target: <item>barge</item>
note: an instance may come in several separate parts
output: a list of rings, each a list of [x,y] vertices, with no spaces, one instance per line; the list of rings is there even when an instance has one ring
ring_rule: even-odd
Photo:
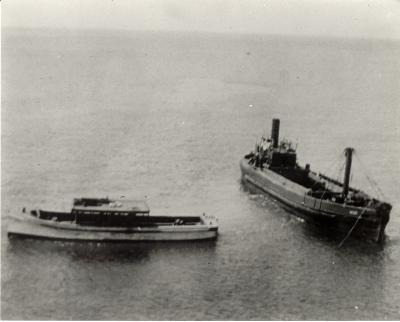
[[[37,238],[64,240],[97,241],[180,241],[216,239],[218,232],[217,218],[203,214],[199,216],[158,216],[150,215],[150,209],[145,201],[113,200],[106,198],[79,198],[74,200],[72,210],[68,212],[59,212],[36,209],[27,212],[24,208],[19,216],[10,217],[7,232],[9,236],[21,236]]]
[[[304,168],[297,163],[296,149],[290,142],[283,140],[279,142],[279,129],[280,123],[279,119],[273,119],[271,137],[267,139],[263,137],[260,143],[256,145],[256,149],[248,154],[240,161],[241,179],[243,184],[260,192],[270,195],[291,209],[291,213],[307,221],[317,223],[332,231],[344,234],[344,240],[351,235],[380,242],[385,239],[385,228],[389,220],[392,206],[388,203],[373,197],[358,189],[349,186],[353,152],[354,148],[346,148],[344,152],[345,156],[344,181],[340,182],[326,175],[311,171],[309,163]]]

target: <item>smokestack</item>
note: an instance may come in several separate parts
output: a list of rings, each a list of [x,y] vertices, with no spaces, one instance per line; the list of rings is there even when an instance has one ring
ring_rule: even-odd
[[[273,119],[272,121],[272,125],[271,138],[273,142],[273,147],[276,148],[278,147],[279,141],[279,132],[280,120],[278,119]]]
[[[345,149],[346,162],[343,187],[343,196],[346,198],[348,194],[349,190],[350,173],[351,169],[352,159],[352,154],[354,150],[354,149],[349,147]]]

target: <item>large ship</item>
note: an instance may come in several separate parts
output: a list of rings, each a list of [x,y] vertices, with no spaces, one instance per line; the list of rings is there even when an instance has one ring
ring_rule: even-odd
[[[271,137],[267,139],[262,138],[260,143],[256,145],[256,149],[245,156],[240,163],[242,182],[246,185],[256,189],[256,190],[270,195],[292,209],[293,214],[306,220],[323,225],[334,232],[343,233],[344,239],[350,236],[357,236],[381,242],[385,236],[385,228],[389,220],[392,206],[388,203],[370,196],[366,193],[349,185],[354,148],[346,148],[344,152],[345,156],[344,180],[341,182],[324,174],[318,174],[310,169],[310,165],[300,166],[297,162],[296,148],[289,141],[279,140],[279,129],[280,123],[279,119],[273,119]]]
[[[171,241],[216,239],[218,232],[218,224],[216,218],[205,214],[197,216],[158,216],[150,215],[150,209],[145,201],[114,200],[107,198],[79,198],[74,200],[72,210],[68,212],[59,212],[36,209],[27,212],[25,207],[18,216],[9,218],[8,231],[9,236],[13,235],[38,238],[65,240],[108,241]]]

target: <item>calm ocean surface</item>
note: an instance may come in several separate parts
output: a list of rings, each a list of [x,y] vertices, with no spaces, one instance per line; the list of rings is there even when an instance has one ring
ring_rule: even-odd
[[[400,215],[399,211],[400,157],[400,43],[381,41],[286,38],[265,36],[231,36],[192,34],[39,30],[35,31],[5,30],[2,36],[2,206],[1,314],[2,319],[133,319],[195,319],[400,319]],[[394,207],[387,231],[387,243],[382,246],[350,239],[339,249],[339,239],[324,234],[293,217],[271,198],[249,194],[240,184],[239,159],[251,149],[262,134],[269,134],[272,116],[281,118],[281,136],[298,142],[299,162],[319,171],[325,171],[348,145],[355,148],[365,168],[354,167],[353,184],[369,190],[362,168],[373,177]],[[153,213],[213,214],[219,218],[221,236],[214,242],[160,244],[108,244],[40,241],[25,239],[8,240],[6,233],[7,217],[25,207],[68,209],[75,196],[147,198]]]

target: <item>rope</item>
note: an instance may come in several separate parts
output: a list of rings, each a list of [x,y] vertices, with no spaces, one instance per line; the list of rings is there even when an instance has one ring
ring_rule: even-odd
[[[341,180],[343,171],[346,163],[344,161],[343,163],[339,169],[338,172],[336,179],[336,181],[340,182]]]
[[[375,191],[373,192],[377,195],[378,199],[386,199],[386,198],[383,192],[379,187],[377,183],[368,175],[366,167],[361,161],[356,154],[356,158],[357,160],[360,164],[363,172],[368,182],[371,186],[371,188]]]
[[[361,218],[361,217],[365,212],[366,210],[372,202],[372,200],[370,200],[366,206],[364,208],[360,214],[357,218],[355,222],[344,238],[340,243],[338,247],[339,248],[340,248],[350,235],[356,226],[358,222]]]
[[[327,181],[327,183],[325,185],[324,190],[320,198],[320,204],[319,211],[321,211],[321,203],[323,199],[323,198],[328,190],[332,189],[332,186],[334,186],[334,183]],[[337,181],[339,181],[339,177],[340,177],[342,171],[343,171],[345,164],[345,162],[339,169],[339,171]],[[327,175],[329,174],[327,173],[326,173]]]
[[[328,173],[336,164],[339,159],[340,161],[341,156],[340,155],[335,158],[337,159],[335,159],[327,166],[325,171],[322,173],[328,175]],[[317,180],[309,189],[312,189],[315,185],[319,183]]]

